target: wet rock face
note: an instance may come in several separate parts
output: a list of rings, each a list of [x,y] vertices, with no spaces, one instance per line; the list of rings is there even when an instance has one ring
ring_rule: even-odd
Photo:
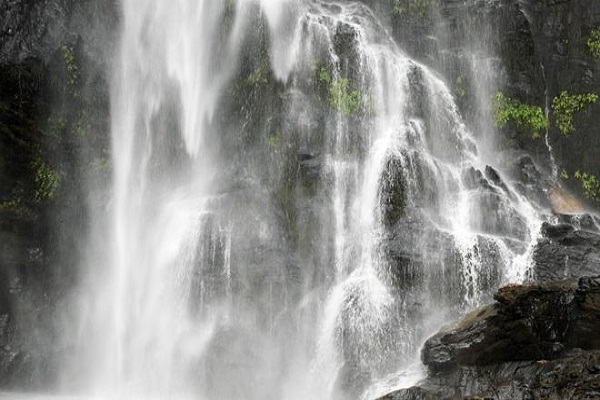
[[[117,4],[109,0],[0,0],[0,316],[0,387],[36,389],[49,386],[58,370],[55,364],[63,355],[55,355],[55,340],[59,337],[56,314],[61,295],[65,297],[77,279],[76,249],[84,236],[86,201],[82,181],[84,177],[100,171],[92,166],[101,164],[100,152],[107,148],[109,127],[107,70],[102,57],[114,38]],[[57,187],[46,193],[40,193],[40,164],[60,178]]]
[[[469,398],[524,399],[538,398],[559,399],[583,399],[596,398],[600,393],[600,338],[597,334],[600,330],[600,277],[586,277],[580,279],[534,285],[515,285],[502,288],[495,294],[496,303],[482,308],[468,315],[455,325],[445,328],[426,342],[422,354],[423,362],[430,368],[431,375],[417,387],[399,391],[382,398],[387,400],[412,399],[440,399]]]
[[[441,374],[430,378],[420,386],[398,391],[381,398],[381,400],[452,400],[461,399],[466,400],[485,399],[528,400],[532,399],[561,400],[567,399],[574,400],[595,399],[600,397],[600,376],[599,372],[600,353],[595,351],[573,350],[556,360],[546,360],[513,362],[491,365],[485,368],[464,366],[445,374]]]
[[[536,280],[541,282],[559,279],[571,279],[583,276],[600,274],[600,233],[597,229],[596,222],[592,216],[579,216],[578,221],[573,221],[573,217],[568,219],[564,215],[563,222],[553,225],[545,222],[542,228],[543,239],[537,245],[534,255],[534,271]]]
[[[570,340],[572,320],[575,313],[575,288],[568,284],[540,286],[510,286],[500,289],[495,297],[498,303],[477,310],[450,329],[439,333],[425,343],[422,354],[423,362],[434,371],[448,370],[459,365],[485,365],[507,361],[549,359],[557,357],[565,349],[565,343]]]

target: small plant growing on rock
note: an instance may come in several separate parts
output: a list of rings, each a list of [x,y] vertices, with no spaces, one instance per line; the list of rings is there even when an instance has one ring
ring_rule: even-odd
[[[338,77],[334,78],[331,73],[326,67],[320,66],[316,66],[312,69],[315,71],[317,80],[321,83],[327,85],[328,101],[331,107],[336,109],[340,112],[345,115],[356,113],[360,109],[362,102],[362,97],[359,90],[353,88],[349,79]]]
[[[60,182],[60,178],[59,173],[52,168],[45,162],[39,158],[32,162],[32,167],[35,173],[34,180],[35,178],[35,196],[38,201],[41,201],[53,198],[55,192]]]
[[[75,52],[72,46],[63,45],[62,47],[63,57],[66,69],[68,74],[67,78],[69,86],[74,86],[77,82],[79,78],[79,68],[75,60]]]
[[[454,91],[457,96],[461,98],[465,96],[466,94],[465,85],[462,76],[458,76],[455,80],[454,85]]]
[[[596,58],[600,58],[600,27],[593,29],[592,30],[588,39],[586,43],[591,54]]]
[[[574,178],[580,181],[582,185],[584,191],[584,195],[589,199],[596,202],[600,202],[600,181],[595,177],[597,176],[584,172],[577,170],[574,175]]]
[[[329,99],[330,105],[345,115],[355,113],[359,110],[361,103],[361,96],[359,90],[350,88],[350,81],[346,78],[337,78],[332,81],[329,92]]]
[[[582,94],[571,94],[567,91],[563,91],[557,96],[553,98],[552,107],[553,116],[559,129],[562,134],[567,135],[575,131],[573,123],[573,117],[574,113],[583,109],[584,107],[597,101],[598,96],[592,93]]]
[[[263,68],[260,67],[256,69],[247,77],[246,82],[249,85],[257,85],[264,84],[268,83],[267,73],[265,72]]]
[[[504,128],[510,120],[516,125],[518,129],[526,131],[534,139],[540,138],[540,131],[548,128],[549,122],[544,113],[541,107],[523,103],[517,100],[506,97],[502,92],[497,92],[495,99],[494,107],[495,109],[494,117],[495,125],[499,128]]]

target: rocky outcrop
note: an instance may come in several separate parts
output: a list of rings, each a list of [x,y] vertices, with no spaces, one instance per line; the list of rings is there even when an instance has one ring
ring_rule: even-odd
[[[600,395],[600,338],[597,334],[600,328],[600,277],[587,277],[578,281],[572,280],[534,285],[514,285],[501,288],[495,296],[496,302],[473,312],[454,325],[444,328],[425,343],[421,357],[430,370],[430,377],[416,387],[400,391],[381,398],[389,400],[410,399],[449,399],[466,398],[515,399],[591,399]]]
[[[539,241],[534,253],[534,271],[535,279],[542,282],[554,280],[578,278],[582,276],[600,274],[600,233],[597,218],[586,214],[576,216],[560,215],[556,224],[544,223],[542,227],[543,238]]]

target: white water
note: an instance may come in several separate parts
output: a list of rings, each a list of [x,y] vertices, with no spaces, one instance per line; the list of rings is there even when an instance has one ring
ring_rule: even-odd
[[[540,222],[535,210],[504,178],[505,187],[488,179],[489,191],[465,178],[470,171],[482,171],[490,162],[459,113],[450,89],[435,71],[415,61],[398,48],[366,6],[352,3],[253,1],[219,2],[209,0],[123,1],[124,26],[115,67],[112,104],[113,178],[110,227],[106,233],[109,264],[93,267],[83,300],[78,353],[75,357],[76,390],[86,396],[115,399],[302,399],[367,398],[418,381],[423,370],[416,363],[420,344],[439,324],[466,308],[486,301],[497,284],[524,281]],[[249,146],[231,158],[224,157],[233,133],[216,118],[236,74],[259,8],[264,13],[271,41],[269,62],[275,78],[287,84],[281,97],[285,99],[280,147],[268,156]],[[323,164],[315,201],[294,187],[298,239],[285,239],[280,206],[273,199],[272,175],[280,176],[285,146],[294,141],[315,149],[314,130],[323,111],[323,139],[317,149]],[[309,91],[316,86],[315,62],[330,72],[330,83],[345,77],[360,94],[361,109],[349,117]],[[405,189],[405,212],[392,233],[385,225],[383,190],[391,161],[397,162]],[[416,258],[408,267],[393,263],[386,251],[392,245]],[[339,27],[351,33],[352,56],[339,51]],[[397,283],[398,276],[414,279],[414,284]],[[523,230],[512,229],[516,220]]]

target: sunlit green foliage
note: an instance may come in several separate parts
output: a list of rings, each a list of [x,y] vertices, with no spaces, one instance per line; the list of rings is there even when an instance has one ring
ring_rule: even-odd
[[[592,55],[597,58],[600,58],[600,27],[593,29],[590,33],[590,35],[586,43],[587,43],[588,48]]]
[[[510,120],[516,125],[518,129],[524,131],[534,139],[540,138],[540,131],[548,128],[549,122],[544,113],[541,107],[522,103],[520,101],[506,97],[502,92],[498,92],[495,98],[495,102],[494,106],[495,110],[494,117],[495,125],[500,128],[505,127]]]
[[[600,202],[600,182],[596,177],[596,176],[585,172],[575,171],[574,178],[580,181],[586,197],[591,200],[596,202]]]
[[[567,91],[563,91],[557,96],[553,98],[552,106],[553,116],[559,129],[562,134],[567,135],[575,131],[573,123],[573,117],[574,113],[583,109],[586,105],[597,102],[598,95],[592,93],[580,94],[571,94]]]

